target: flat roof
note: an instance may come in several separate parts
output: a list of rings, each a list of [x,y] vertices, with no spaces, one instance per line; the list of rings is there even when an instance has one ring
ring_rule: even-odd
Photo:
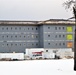
[[[33,25],[38,23],[38,21],[0,21],[0,24],[19,24],[20,25],[21,24],[23,25],[26,24],[24,25],[29,24]]]
[[[0,20],[0,25],[40,25],[44,24],[45,25],[49,24],[50,25],[59,24],[63,24],[67,25],[65,24],[69,25],[67,24],[74,25],[75,25],[75,21],[74,20],[70,20],[60,19],[48,19],[50,20],[40,21],[16,21],[4,20]]]

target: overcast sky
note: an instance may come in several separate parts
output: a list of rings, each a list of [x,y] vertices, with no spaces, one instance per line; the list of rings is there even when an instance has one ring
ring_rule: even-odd
[[[71,11],[67,10],[69,11],[65,10],[65,9],[62,4],[64,4],[62,3],[66,0],[0,0],[0,20],[40,20],[55,19],[65,19],[69,18],[73,16]]]

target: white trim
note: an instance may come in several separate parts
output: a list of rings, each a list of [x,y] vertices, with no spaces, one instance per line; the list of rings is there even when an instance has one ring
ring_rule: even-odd
[[[36,40],[30,40],[24,41],[26,40],[17,40],[15,41],[9,40],[5,42],[40,42]],[[5,41],[0,41],[0,42],[4,42]]]
[[[44,40],[44,42],[55,41],[53,42],[58,41],[72,41],[73,42],[75,40]]]
[[[0,34],[38,34],[40,33],[30,32],[0,32]]]

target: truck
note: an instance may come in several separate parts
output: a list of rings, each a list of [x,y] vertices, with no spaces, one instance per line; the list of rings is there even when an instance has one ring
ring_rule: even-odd
[[[42,54],[44,50],[43,48],[27,48],[25,54],[26,52],[26,56],[27,56],[31,59],[41,59],[42,58]],[[26,57],[26,59],[27,59],[27,58]]]

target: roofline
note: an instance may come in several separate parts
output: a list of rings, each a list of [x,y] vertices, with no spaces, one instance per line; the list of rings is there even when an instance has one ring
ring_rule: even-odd
[[[72,25],[70,24],[75,25],[75,21],[73,20],[60,19],[48,19],[50,20],[40,21],[23,21],[11,20],[0,20],[0,25],[44,25],[42,24],[46,25],[51,24],[49,25],[57,24],[55,25],[62,24],[67,24],[68,26],[68,24]]]
[[[37,21],[26,20],[0,20],[1,21],[9,22],[7,21],[12,22],[39,22]]]

